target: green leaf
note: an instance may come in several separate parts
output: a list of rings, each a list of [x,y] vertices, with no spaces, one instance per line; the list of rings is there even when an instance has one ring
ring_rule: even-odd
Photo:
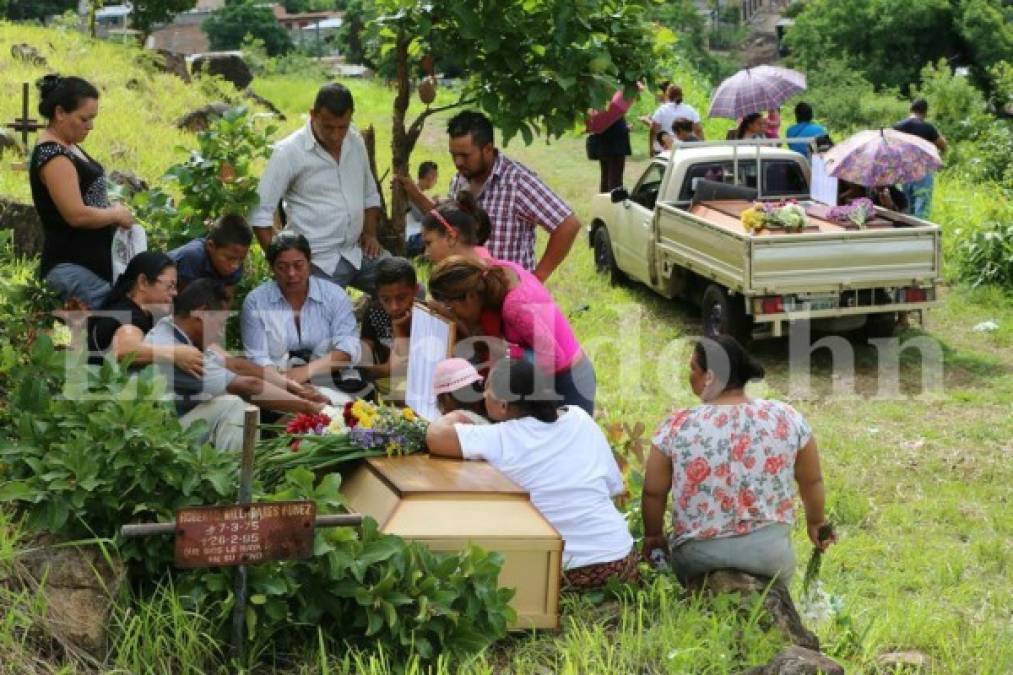
[[[30,483],[26,481],[10,481],[4,484],[0,484],[0,502],[13,501],[28,501],[37,502],[43,495],[40,493],[34,492]]]

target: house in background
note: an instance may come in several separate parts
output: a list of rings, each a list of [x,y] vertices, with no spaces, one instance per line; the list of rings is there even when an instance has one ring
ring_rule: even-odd
[[[195,8],[177,15],[171,24],[160,27],[152,33],[145,45],[149,49],[163,50],[187,56],[207,52],[210,48],[209,41],[202,28],[202,23],[215,11],[225,6],[225,0],[197,0]]]

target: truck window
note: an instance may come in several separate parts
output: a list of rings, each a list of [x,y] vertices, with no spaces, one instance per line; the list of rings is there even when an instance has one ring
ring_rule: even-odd
[[[804,174],[797,163],[787,160],[770,160],[763,162],[764,181],[762,191],[764,195],[808,195],[809,190]]]
[[[719,162],[703,162],[691,165],[687,171],[679,195],[679,201],[691,201],[695,190],[695,180],[702,178],[718,182],[733,183],[733,163],[729,161],[721,161]]]
[[[650,165],[641,178],[630,197],[631,200],[648,209],[654,210],[665,169],[665,164],[655,162]]]

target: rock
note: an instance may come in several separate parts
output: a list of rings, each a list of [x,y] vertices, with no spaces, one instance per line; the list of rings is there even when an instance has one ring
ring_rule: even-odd
[[[133,173],[128,171],[114,170],[107,175],[107,180],[119,186],[128,197],[138,193],[147,191],[149,187],[148,183]]]
[[[773,657],[766,665],[754,667],[745,671],[740,675],[845,675],[845,669],[838,663],[816,651],[798,646],[792,646],[783,650]]]
[[[766,593],[763,604],[769,621],[793,644],[816,651],[820,648],[818,637],[804,626],[787,588],[780,580],[771,584],[770,578],[753,576],[737,570],[716,570],[701,578],[690,580],[686,586],[691,590],[700,590],[711,595],[734,593],[740,594],[743,608],[747,611],[751,604],[753,595]]]
[[[177,128],[184,129],[192,132],[196,132],[205,130],[209,127],[211,119],[221,116],[231,108],[229,104],[222,102],[214,102],[189,113],[180,118],[176,123]]]
[[[158,49],[156,53],[163,58],[155,60],[161,62],[159,67],[165,72],[175,75],[187,83],[191,83],[191,77],[189,73],[184,55],[164,49]]]
[[[244,60],[238,54],[224,53],[206,53],[196,57],[192,64],[191,71],[194,76],[203,73],[220,76],[233,84],[236,88],[241,90],[247,87],[253,79],[253,75]]]
[[[125,571],[118,562],[107,560],[100,547],[48,546],[52,541],[47,538],[29,550],[20,560],[27,572],[41,588],[44,593],[49,624],[56,635],[99,658],[105,655],[106,646],[106,632],[113,603],[125,580]]]
[[[8,229],[13,231],[13,241],[15,253],[20,256],[33,257],[41,254],[43,243],[43,233],[41,221],[33,205],[21,203],[4,198],[0,198],[0,229]]]
[[[18,153],[22,151],[21,145],[13,134],[1,129],[0,130],[0,158],[8,149]]]
[[[927,672],[931,671],[931,660],[927,655],[915,650],[906,650],[881,654],[876,657],[876,664],[881,671],[889,673],[906,673]]]
[[[12,57],[23,62],[42,67],[48,66],[46,58],[41,55],[37,48],[27,43],[18,43],[11,46],[10,52]]]
[[[279,120],[284,121],[287,119],[283,112],[279,109],[268,99],[258,94],[247,86],[242,92],[243,96],[252,101],[267,109],[275,115]]]

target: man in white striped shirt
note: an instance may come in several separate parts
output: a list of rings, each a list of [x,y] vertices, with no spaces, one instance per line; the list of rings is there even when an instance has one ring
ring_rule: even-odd
[[[366,292],[373,292],[377,260],[388,255],[378,242],[377,231],[381,203],[362,138],[352,124],[354,104],[351,94],[343,85],[335,83],[323,86],[318,93],[306,125],[276,144],[258,188],[260,203],[250,221],[260,244],[266,250],[273,236],[273,213],[283,199],[288,230],[304,235],[311,245],[314,275],[328,279],[343,287],[350,285]]]

